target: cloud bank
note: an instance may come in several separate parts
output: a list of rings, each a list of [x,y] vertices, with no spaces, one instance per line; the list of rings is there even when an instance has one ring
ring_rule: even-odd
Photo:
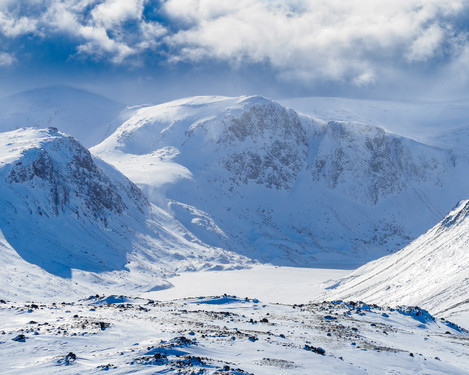
[[[461,70],[461,76],[467,80],[469,48],[469,2],[465,0],[323,0],[173,0],[26,0],[20,1],[0,0],[0,38],[6,48],[0,47],[0,67],[14,64],[16,53],[14,40],[27,36],[36,38],[38,42],[66,35],[75,47],[70,59],[86,59],[131,67],[153,65],[156,59],[158,63],[203,65],[207,61],[227,63],[234,68],[251,64],[267,64],[282,80],[311,84],[318,82],[341,82],[359,87],[371,85],[424,69],[450,76]]]

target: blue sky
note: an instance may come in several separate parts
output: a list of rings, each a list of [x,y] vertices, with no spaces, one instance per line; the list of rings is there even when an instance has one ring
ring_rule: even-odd
[[[332,96],[407,99],[449,99],[469,97],[469,2],[465,0],[308,0],[61,0],[0,0],[0,95],[6,95],[26,89],[52,84],[64,84],[91,90],[125,102],[156,102],[184,96],[217,94],[226,95],[260,94],[274,98],[298,96]]]

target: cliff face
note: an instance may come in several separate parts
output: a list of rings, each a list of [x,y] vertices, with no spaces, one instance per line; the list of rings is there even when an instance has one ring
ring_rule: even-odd
[[[75,214],[77,219],[82,221],[86,218],[106,223],[113,215],[121,215],[130,210],[135,209],[142,213],[149,208],[149,202],[135,185],[123,178],[114,182],[98,167],[90,153],[71,137],[63,136],[51,127],[48,131],[31,131],[15,132],[20,137],[26,137],[34,133],[40,136],[38,145],[26,146],[18,159],[13,163],[3,166],[2,170],[5,181],[12,190],[27,190],[28,194],[24,197],[31,214],[36,213],[40,215],[51,216],[66,215],[71,213]]]
[[[329,122],[319,142],[319,148],[311,168],[313,180],[323,184],[330,189],[338,189],[352,198],[376,205],[380,200],[407,189],[414,184],[418,185],[427,182],[435,186],[442,186],[444,178],[448,176],[448,171],[455,166],[455,159],[450,152],[424,145],[405,138],[386,133],[383,129],[368,125],[334,122]]]

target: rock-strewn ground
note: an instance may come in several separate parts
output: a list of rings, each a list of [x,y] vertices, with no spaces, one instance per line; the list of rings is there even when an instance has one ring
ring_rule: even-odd
[[[259,301],[223,295],[218,297],[204,297],[164,302],[128,298],[123,296],[95,297],[73,303],[42,304],[38,303],[20,304],[3,301],[0,305],[0,363],[4,374],[45,373],[76,374],[106,372],[120,374],[128,373],[227,374],[395,374],[422,372],[436,374],[466,374],[469,370],[469,333],[445,320],[436,319],[422,309],[405,307],[392,309],[358,303],[329,302],[301,305],[265,304]]]

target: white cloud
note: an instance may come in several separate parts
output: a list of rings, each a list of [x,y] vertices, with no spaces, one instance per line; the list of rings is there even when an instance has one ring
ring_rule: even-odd
[[[444,2],[433,0],[382,0],[378,1],[358,0],[275,1],[263,0],[226,0],[221,2],[213,0],[167,0],[164,5],[165,13],[174,20],[185,23],[185,28],[166,38],[166,42],[173,47],[173,59],[197,62],[210,58],[226,61],[236,65],[245,62],[268,62],[284,76],[301,80],[344,80],[361,85],[379,80],[379,71],[382,64],[398,64],[426,61],[436,56],[443,44],[450,44],[449,31],[452,20],[462,11],[468,11],[469,3],[462,0],[449,0]]]
[[[38,23],[37,20],[26,17],[19,17],[17,18],[13,15],[0,11],[0,33],[8,37],[16,37],[21,35],[36,32]]]
[[[144,46],[141,42],[151,38],[158,38],[157,23],[150,24],[143,20],[143,0],[108,0],[104,1],[88,0],[67,0],[61,1],[53,0],[42,17],[42,23],[53,29],[55,33],[65,32],[81,40],[76,51],[83,56],[89,56],[94,59],[107,59],[115,64],[120,64],[126,61],[130,56],[134,56],[145,47],[151,48],[150,41]],[[123,24],[127,21],[136,21],[139,35],[135,35],[127,30]],[[87,8],[91,9],[88,17],[85,13]]]
[[[142,37],[141,42],[137,45],[138,49],[143,50],[156,48],[160,43],[161,45],[161,40],[163,36],[167,35],[168,31],[166,28],[157,22],[153,22],[142,22],[139,26]]]
[[[120,64],[129,56],[135,53],[133,49],[124,43],[109,38],[106,29],[102,28],[87,26],[80,26],[79,31],[80,35],[87,41],[85,44],[81,44],[78,48],[78,52],[97,57],[100,57],[105,54],[110,54],[112,63]]]
[[[363,86],[372,83],[374,83],[376,79],[375,75],[371,72],[365,72],[358,76],[357,76],[353,79],[353,83],[358,86]]]
[[[408,54],[406,56],[408,60],[412,62],[425,61],[433,57],[437,54],[442,43],[444,42],[445,32],[439,25],[433,24],[426,29],[421,31],[421,34],[411,43]]]
[[[115,25],[118,25],[128,20],[136,20],[141,19],[143,8],[143,0],[106,0],[95,7],[91,13],[93,19],[98,25],[102,25],[107,28],[110,28]]]
[[[4,52],[0,52],[0,66],[9,66],[13,64],[16,60],[11,54]]]

